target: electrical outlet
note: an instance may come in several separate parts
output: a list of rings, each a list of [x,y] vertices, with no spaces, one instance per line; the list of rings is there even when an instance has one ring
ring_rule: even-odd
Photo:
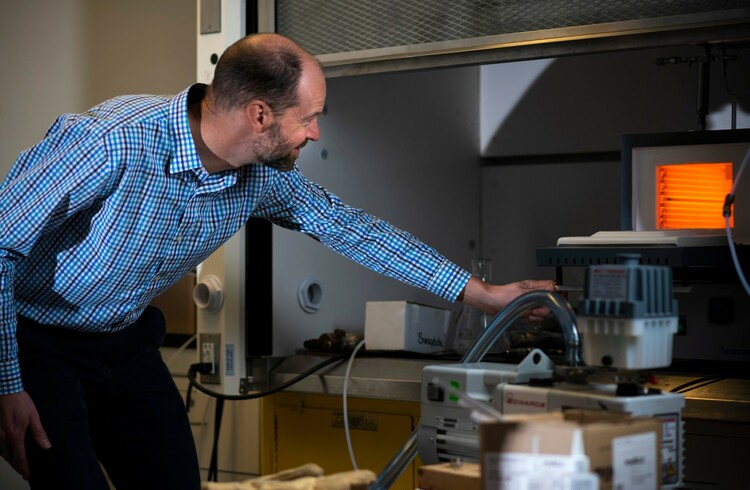
[[[201,352],[201,363],[209,363],[213,366],[215,362],[215,351],[214,353],[215,348],[213,343],[209,342],[204,342],[201,347],[202,351]],[[211,368],[211,374],[215,374],[215,366]]]
[[[220,355],[221,349],[220,334],[210,334],[202,333],[199,337],[199,348],[200,362],[205,363],[212,363],[212,368],[209,374],[201,373],[200,378],[201,383],[206,384],[221,384],[220,369]]]

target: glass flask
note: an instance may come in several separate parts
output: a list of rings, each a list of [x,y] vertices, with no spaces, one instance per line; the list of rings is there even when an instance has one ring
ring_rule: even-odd
[[[490,316],[477,308],[467,305],[463,305],[456,319],[456,324],[453,338],[452,349],[460,355],[465,354],[484,330],[489,324],[491,320]],[[484,282],[491,282],[492,266],[491,259],[478,258],[471,261],[472,275]],[[501,347],[496,344],[492,350],[494,351]]]

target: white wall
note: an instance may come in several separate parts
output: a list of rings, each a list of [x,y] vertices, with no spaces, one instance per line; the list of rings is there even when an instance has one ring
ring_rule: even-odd
[[[79,36],[84,20],[81,14],[83,4],[82,0],[30,0],[22,2],[3,2],[0,6],[0,57],[3,61],[3,89],[0,95],[0,177],[4,177],[20,151],[38,141],[59,113],[83,108],[84,91],[82,66],[83,36]]]
[[[195,80],[195,3],[184,0],[120,0],[104,2],[93,0],[26,0],[0,2],[0,57],[3,63],[3,90],[0,96],[0,178],[4,177],[18,154],[40,140],[57,115],[67,112],[80,112],[109,97],[126,93],[175,93]]]

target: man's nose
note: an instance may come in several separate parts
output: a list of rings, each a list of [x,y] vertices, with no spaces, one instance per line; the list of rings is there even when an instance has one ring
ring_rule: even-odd
[[[320,138],[320,130],[318,125],[317,118],[312,121],[312,122],[308,127],[307,135],[307,139],[314,141],[318,141]]]

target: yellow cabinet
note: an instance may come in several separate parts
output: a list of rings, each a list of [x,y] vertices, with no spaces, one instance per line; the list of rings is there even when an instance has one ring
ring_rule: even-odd
[[[318,464],[329,474],[353,469],[350,457],[345,433],[342,396],[316,395],[282,392],[264,404],[264,416],[263,445],[265,452],[263,460],[264,473],[270,473],[310,463]],[[410,436],[419,420],[419,404],[415,402],[350,398],[348,402],[348,417],[353,452],[359,469],[370,469],[378,475],[399,451]],[[391,488],[395,490],[413,490],[416,486],[416,467],[421,463],[414,461]]]

